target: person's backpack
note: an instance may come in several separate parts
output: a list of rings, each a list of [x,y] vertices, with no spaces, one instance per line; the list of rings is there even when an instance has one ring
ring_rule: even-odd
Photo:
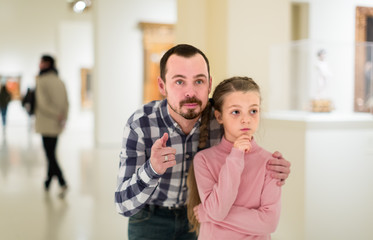
[[[22,105],[25,109],[29,115],[33,115],[35,110],[36,100],[35,93],[35,89],[32,89],[28,88],[27,91],[26,95],[23,97],[22,101]]]

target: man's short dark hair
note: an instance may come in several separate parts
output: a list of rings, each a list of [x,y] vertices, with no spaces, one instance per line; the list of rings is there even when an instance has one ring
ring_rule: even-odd
[[[165,82],[166,69],[166,65],[168,60],[170,56],[174,54],[178,56],[181,56],[187,58],[191,57],[197,54],[201,54],[204,59],[207,65],[208,75],[209,78],[210,76],[210,68],[208,59],[202,51],[195,47],[187,44],[180,44],[173,47],[166,52],[162,57],[160,61],[160,76]]]
[[[55,68],[55,61],[53,57],[49,55],[42,55],[41,60],[45,62],[48,62],[50,65],[49,64],[50,68]]]

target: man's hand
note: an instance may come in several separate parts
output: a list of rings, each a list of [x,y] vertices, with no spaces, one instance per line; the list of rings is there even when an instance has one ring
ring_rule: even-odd
[[[176,149],[170,147],[166,147],[166,143],[168,139],[168,134],[164,132],[164,135],[159,139],[155,141],[151,149],[151,155],[150,159],[151,165],[156,172],[157,174],[162,175],[168,169],[166,168],[173,167],[176,163],[175,157],[176,151]]]
[[[273,155],[271,156],[275,158],[269,160],[267,165],[267,169],[273,171],[272,175],[271,176],[276,179],[280,179],[277,183],[278,186],[281,186],[285,184],[285,181],[288,177],[290,173],[290,166],[291,166],[290,162],[289,162],[283,158],[281,153],[277,151],[272,154]]]

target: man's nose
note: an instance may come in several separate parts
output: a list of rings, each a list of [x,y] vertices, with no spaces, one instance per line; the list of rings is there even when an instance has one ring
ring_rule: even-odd
[[[186,89],[185,93],[185,97],[190,98],[195,96],[196,92],[195,88],[192,86],[188,86]]]

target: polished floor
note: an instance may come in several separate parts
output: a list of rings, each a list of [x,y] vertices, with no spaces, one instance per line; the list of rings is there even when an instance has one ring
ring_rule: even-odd
[[[127,225],[127,218],[120,216],[116,212],[113,198],[116,182],[119,149],[102,149],[93,147],[92,118],[88,113],[70,122],[65,131],[59,138],[57,156],[69,187],[66,197],[62,199],[58,197],[59,187],[55,179],[52,183],[49,193],[44,192],[43,185],[46,172],[46,162],[41,142],[41,137],[30,127],[29,121],[18,105],[14,103],[8,111],[8,122],[6,132],[0,127],[0,240],[88,240],[117,239],[126,239]]]

